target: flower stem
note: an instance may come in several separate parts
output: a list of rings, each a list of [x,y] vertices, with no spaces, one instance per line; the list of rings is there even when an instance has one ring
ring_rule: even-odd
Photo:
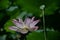
[[[44,32],[44,36],[45,40],[47,40],[46,36],[46,32],[45,23],[44,11],[44,9],[42,10],[43,18],[43,22]]]

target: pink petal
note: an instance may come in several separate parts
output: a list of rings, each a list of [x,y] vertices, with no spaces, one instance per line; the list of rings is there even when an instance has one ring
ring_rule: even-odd
[[[31,23],[31,19],[30,18],[26,18],[24,22],[25,22],[26,25],[29,25]]]
[[[32,17],[31,22],[33,22],[35,17]]]
[[[34,30],[35,32],[38,28],[38,26],[35,26]]]
[[[18,19],[20,23],[23,23],[23,20],[19,18]]]
[[[24,34],[28,33],[28,31],[26,32],[21,31],[22,34]]]
[[[13,20],[12,22],[18,27],[21,28],[23,27],[23,24],[18,21],[14,19]]]
[[[32,28],[36,26],[35,25],[40,21],[38,20],[34,21],[30,24],[31,29]]]
[[[22,31],[25,29],[18,29],[17,32],[19,32],[23,34],[24,34],[28,33],[28,29],[27,31]]]
[[[16,26],[12,26],[8,28],[11,30],[17,31],[18,28]]]
[[[36,31],[38,28],[38,26],[33,27],[35,28],[28,28],[29,31]]]

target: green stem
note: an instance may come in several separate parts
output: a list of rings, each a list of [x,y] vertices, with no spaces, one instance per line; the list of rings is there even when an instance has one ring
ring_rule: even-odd
[[[44,32],[44,36],[45,40],[47,40],[46,37],[46,33],[45,22],[44,12],[44,8],[42,11],[43,17],[43,22]]]

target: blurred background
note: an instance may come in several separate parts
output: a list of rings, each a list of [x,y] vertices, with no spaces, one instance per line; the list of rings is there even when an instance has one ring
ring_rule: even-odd
[[[43,26],[43,15],[40,8],[41,5],[45,5],[46,6],[44,12],[45,10],[45,16],[44,14],[45,20],[45,24],[46,32],[46,36],[47,40],[60,40],[60,0],[0,0],[0,40],[18,40],[20,39],[16,36],[20,34],[17,33],[8,29],[10,25],[11,27],[13,24],[11,21],[13,20],[11,19],[18,18],[18,17],[24,19],[26,17],[30,17],[34,16],[37,18],[35,19],[40,19],[41,21],[37,24],[39,27],[39,29],[37,31],[33,32],[28,35],[27,36],[27,40],[45,40],[44,37],[45,39],[44,35]],[[20,37],[21,36],[19,36],[19,37]]]

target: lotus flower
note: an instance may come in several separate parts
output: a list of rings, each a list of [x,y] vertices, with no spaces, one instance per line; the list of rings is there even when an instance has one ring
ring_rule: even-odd
[[[39,22],[39,20],[35,20],[34,22],[34,18],[36,17],[32,17],[30,20],[30,18],[26,18],[23,23],[23,20],[19,18],[17,19],[13,19],[12,22],[17,26],[12,26],[8,28],[11,30],[13,30],[21,33],[24,34],[28,33],[28,31],[34,31],[38,29],[38,26],[35,25]]]

